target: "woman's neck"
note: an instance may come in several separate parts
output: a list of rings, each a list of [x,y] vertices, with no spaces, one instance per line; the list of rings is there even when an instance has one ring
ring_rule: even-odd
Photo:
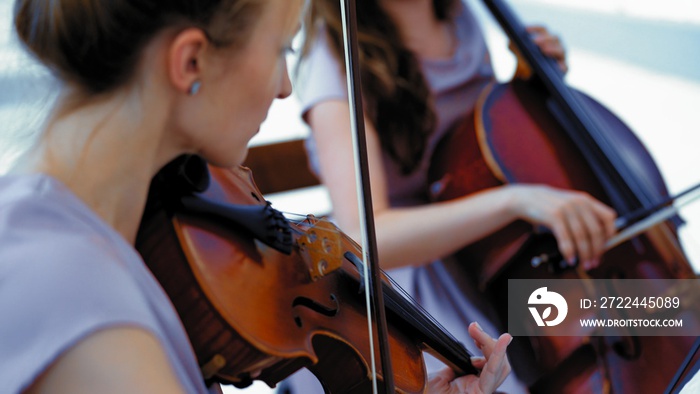
[[[49,119],[47,129],[35,149],[27,153],[15,166],[13,172],[38,172],[50,175],[63,183],[110,225],[130,242],[134,242],[145,203],[151,178],[175,154],[163,152],[165,131],[166,107],[155,100],[135,97],[135,92],[121,92],[103,100],[89,103],[63,115],[56,111]]]
[[[432,0],[381,0],[381,6],[392,19],[398,28],[405,46],[423,59],[442,59],[451,57],[454,49],[451,24],[440,20],[436,17]]]

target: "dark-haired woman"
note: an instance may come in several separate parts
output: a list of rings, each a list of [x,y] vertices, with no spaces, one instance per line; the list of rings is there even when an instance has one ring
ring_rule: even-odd
[[[299,25],[304,0],[16,0],[15,28],[24,45],[64,83],[62,93],[47,119],[39,140],[0,181],[0,383],[3,393],[207,393],[189,340],[170,301],[133,247],[152,177],[161,167],[183,153],[199,154],[214,165],[228,167],[242,163],[249,141],[265,117],[272,101],[291,94],[285,54]],[[497,341],[471,327],[475,340],[488,351],[488,360],[477,360],[485,374],[457,378],[447,369],[430,382],[430,389],[439,393],[492,392],[510,369],[504,352],[510,338],[506,334]]]
[[[438,142],[456,122],[471,112],[480,92],[494,77],[490,58],[479,26],[467,4],[460,0],[358,0],[358,15],[362,86],[373,202],[380,260],[383,267],[439,321],[469,346],[471,342],[461,326],[472,318],[485,323],[485,317],[465,295],[465,285],[456,281],[438,260],[520,218],[550,228],[556,237],[562,254],[571,262],[577,257],[587,270],[596,266],[607,238],[613,234],[615,213],[608,207],[584,193],[554,189],[543,185],[510,185],[494,188],[447,202],[431,203],[428,198],[427,173],[432,152]],[[311,161],[330,193],[335,221],[351,235],[359,235],[355,184],[347,181],[354,178],[353,154],[342,53],[342,33],[338,0],[312,0],[312,20],[307,26],[307,49],[303,54],[297,89],[305,119],[313,131],[308,143]],[[529,29],[543,52],[559,61],[562,68],[566,68],[563,47],[557,38],[539,26]],[[507,392],[523,391],[523,386],[516,381],[501,389]],[[496,328],[483,324],[493,336]]]

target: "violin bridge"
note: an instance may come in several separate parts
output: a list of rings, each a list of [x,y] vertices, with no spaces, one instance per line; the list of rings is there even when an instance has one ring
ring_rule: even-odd
[[[318,220],[309,227],[305,234],[298,239],[299,251],[307,265],[309,269],[310,276],[312,281],[316,281],[326,275],[340,268],[342,264],[341,241],[340,232],[333,224],[326,220]]]

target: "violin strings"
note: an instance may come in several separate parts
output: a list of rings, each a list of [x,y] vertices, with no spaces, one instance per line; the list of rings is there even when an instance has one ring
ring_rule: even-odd
[[[310,216],[297,213],[286,211],[278,211],[280,212],[291,222],[295,224],[299,224],[303,222],[308,219],[308,217]],[[297,218],[299,219],[294,219]]]
[[[397,292],[409,302],[413,306],[427,318],[436,328],[447,336],[452,340],[456,342],[460,342],[436,319],[413,297],[404,289],[392,278],[388,274],[387,276],[389,281]]]
[[[427,327],[435,336],[439,335],[444,336],[454,343],[462,345],[460,341],[458,340],[441,324],[419,303],[389,275],[384,270],[380,268],[380,273],[387,278],[392,287],[390,289],[394,291],[403,301],[407,302],[419,313],[433,325],[433,327]],[[338,233],[347,240],[357,246],[359,251],[359,245],[351,238],[346,234],[341,231],[337,230]],[[457,351],[463,351],[463,348],[458,348]]]
[[[391,286],[389,290],[393,291],[402,301],[407,303],[413,307],[417,313],[421,314],[432,326],[423,327],[429,330],[436,337],[440,336],[447,339],[452,343],[447,345],[451,347],[458,353],[463,352],[467,348],[436,319],[413,297],[390,276],[384,270],[380,268],[381,274],[385,276]],[[296,213],[283,211],[282,212],[289,221],[297,225],[306,223],[307,224],[314,225],[310,220],[312,217]],[[358,243],[349,236],[333,225],[335,229],[331,231],[339,235],[345,240],[355,246],[356,250],[362,250]],[[325,221],[333,224],[329,218],[325,217],[313,217],[316,221]],[[304,234],[302,230],[294,228],[291,230],[298,234]],[[443,340],[444,343],[449,342]]]

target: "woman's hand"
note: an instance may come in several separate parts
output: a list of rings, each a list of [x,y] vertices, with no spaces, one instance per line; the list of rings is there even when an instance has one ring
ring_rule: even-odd
[[[559,250],[564,258],[571,264],[578,258],[584,269],[588,270],[596,267],[599,263],[599,258],[605,251],[606,240],[615,234],[615,222],[616,214],[614,210],[584,192],[556,189],[548,186],[538,185],[508,185],[515,196],[512,207],[516,216],[537,225],[543,225],[551,230],[557,241]]]
[[[568,67],[566,61],[566,51],[558,36],[551,34],[544,26],[530,26],[525,29],[530,33],[532,39],[542,52],[543,54],[556,60],[563,73],[568,72]]]
[[[526,28],[533,41],[539,48],[543,54],[556,60],[559,67],[562,73],[566,74],[568,70],[566,59],[566,51],[559,37],[550,33],[544,26],[530,26]],[[509,46],[510,50],[516,54],[517,60],[516,77],[523,79],[527,79],[532,74],[532,70],[516,49],[512,42]]]
[[[502,334],[497,341],[484,332],[476,322],[469,325],[469,333],[485,357],[472,357],[472,364],[481,371],[480,376],[470,375],[456,377],[454,371],[448,367],[430,376],[425,393],[449,394],[466,393],[474,394],[493,393],[500,385],[510,372],[511,368],[506,356],[506,349],[512,338],[509,334]]]

